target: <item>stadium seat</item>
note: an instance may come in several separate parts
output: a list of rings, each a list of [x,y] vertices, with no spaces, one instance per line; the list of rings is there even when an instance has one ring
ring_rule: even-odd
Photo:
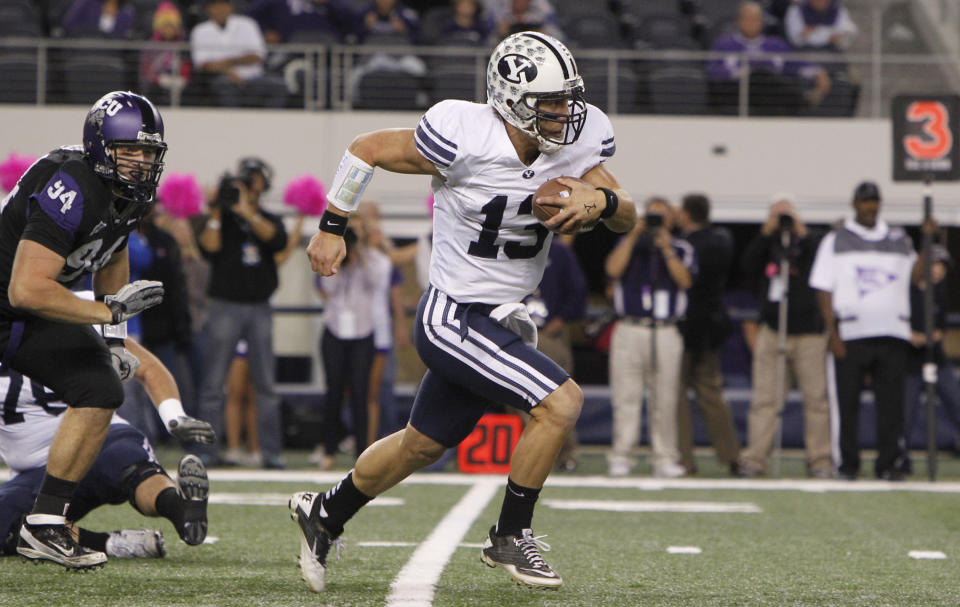
[[[29,0],[3,0],[0,4],[0,37],[39,37],[43,36],[41,15]]]
[[[27,51],[21,52],[5,52],[0,55],[0,81],[4,82],[0,89],[0,103],[36,103],[37,91],[37,77],[38,61],[35,53]]]
[[[705,76],[702,70],[693,67],[675,66],[658,67],[649,74],[649,85],[653,112],[660,114],[680,114],[687,115],[708,113],[707,106],[707,88]]]
[[[476,78],[473,70],[465,70],[455,64],[440,64],[430,72],[432,82],[431,97],[433,103],[448,99],[461,99],[471,101],[482,101],[485,97],[481,89],[480,98],[477,98],[476,85]]]
[[[609,106],[609,96],[610,92],[607,62],[602,60],[586,60],[578,63],[578,67],[584,79],[585,91],[585,96],[588,102],[598,107],[605,112],[613,111]],[[626,67],[626,62],[619,62],[617,72],[616,113],[635,113],[639,111],[638,97],[639,89],[637,78],[633,71]]]
[[[301,29],[291,33],[287,42],[293,44],[316,44],[329,45],[338,44],[340,41],[338,34],[329,31],[321,30]]]
[[[563,27],[568,36],[572,46],[582,48],[621,48],[623,44],[620,31],[620,24],[612,15],[602,12],[590,14],[575,15],[566,20]]]
[[[423,15],[420,24],[420,39],[423,44],[438,44],[437,40],[441,35],[441,29],[444,23],[452,18],[452,8],[449,6],[437,6],[426,10]]]
[[[692,28],[690,23],[683,15],[662,13],[647,15],[640,21],[636,33],[636,38],[655,49],[673,49],[692,50],[700,48],[697,42],[692,35]]]
[[[364,75],[360,80],[356,97],[353,104],[355,109],[411,110],[421,109],[426,105],[421,92],[420,79],[407,73],[392,71],[372,71]]]
[[[128,88],[126,80],[126,68],[123,59],[114,54],[110,54],[102,52],[76,52],[69,55],[65,58],[63,66],[64,72],[64,84],[66,88],[66,95],[65,102],[88,105],[107,92],[114,90],[122,90]]]

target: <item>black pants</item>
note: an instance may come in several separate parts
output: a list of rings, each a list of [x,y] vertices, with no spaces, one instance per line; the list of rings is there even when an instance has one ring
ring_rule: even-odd
[[[335,337],[329,330],[325,330],[321,340],[321,351],[327,386],[324,410],[324,447],[328,455],[332,455],[336,452],[339,441],[345,436],[340,413],[343,401],[345,389],[349,388],[350,394],[349,400],[353,422],[353,432],[356,442],[356,453],[357,457],[366,447],[368,419],[367,407],[370,373],[375,351],[372,335],[362,339],[344,340]]]
[[[878,477],[897,468],[900,455],[898,442],[902,432],[903,414],[904,375],[906,371],[908,343],[900,339],[882,337],[846,341],[846,358],[836,360],[836,375],[837,395],[840,417],[840,435],[841,473],[856,474],[860,469],[859,434],[860,395],[863,388],[864,377],[868,372],[872,379],[872,387],[875,397],[877,458],[875,464],[875,472]]]

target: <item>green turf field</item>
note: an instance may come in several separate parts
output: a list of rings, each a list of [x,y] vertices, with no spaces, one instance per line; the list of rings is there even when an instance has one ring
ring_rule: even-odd
[[[299,537],[283,503],[290,492],[328,484],[338,475],[290,471],[275,476],[283,481],[236,480],[268,474],[262,471],[213,471],[210,535],[218,541],[195,548],[184,545],[166,520],[142,518],[127,505],[100,509],[83,522],[92,529],[156,527],[164,531],[170,554],[153,562],[111,560],[102,571],[74,575],[52,565],[34,566],[9,557],[0,561],[0,605],[35,606],[297,605],[366,606],[647,606],[837,605],[894,606],[960,605],[960,486],[955,459],[943,463],[944,479],[933,487],[920,483],[741,481],[726,478],[703,457],[700,478],[658,483],[638,475],[617,483],[593,474],[557,474],[542,495],[533,526],[554,549],[544,556],[564,576],[565,586],[556,592],[516,587],[501,570],[489,569],[480,562],[478,545],[498,514],[503,479],[442,474],[421,476],[386,493],[383,505],[366,507],[346,528],[347,548],[329,570],[327,591],[319,596],[308,591],[296,566]],[[918,560],[908,556],[911,550],[941,551],[947,558]],[[603,467],[601,455],[584,457],[584,473]],[[737,512],[696,513],[675,511],[715,507]],[[643,512],[582,509],[588,507],[644,508]],[[784,465],[785,474],[803,466],[789,458]],[[670,548],[699,549],[697,554],[671,554]]]

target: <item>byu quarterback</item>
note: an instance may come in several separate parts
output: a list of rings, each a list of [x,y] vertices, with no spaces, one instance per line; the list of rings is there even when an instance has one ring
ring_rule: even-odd
[[[290,498],[291,515],[301,530],[301,573],[313,591],[324,588],[327,554],[348,521],[364,504],[415,471],[431,463],[470,434],[488,405],[500,402],[529,412],[531,417],[514,452],[500,516],[485,540],[480,557],[489,567],[502,567],[514,581],[531,586],[557,588],[564,582],[540,554],[549,547],[531,531],[534,505],[564,441],[578,418],[583,400],[581,389],[557,364],[536,350],[536,328],[520,300],[535,290],[543,274],[552,232],[572,233],[601,221],[613,231],[626,232],[637,222],[635,204],[603,164],[615,151],[614,132],[606,115],[585,101],[583,80],[569,50],[560,42],[539,32],[520,32],[501,41],[490,58],[487,70],[487,104],[445,100],[428,110],[415,128],[382,130],[358,136],[345,153],[328,194],[330,203],[307,250],[313,269],[323,275],[336,273],[344,255],[343,235],[348,213],[354,210],[376,166],[394,172],[432,175],[435,201],[430,286],[419,303],[414,342],[428,369],[418,390],[408,426],[370,446],[359,458],[353,471],[325,494],[301,492]],[[542,198],[561,209],[543,224],[532,215],[533,194],[544,181],[563,176],[570,195]]]

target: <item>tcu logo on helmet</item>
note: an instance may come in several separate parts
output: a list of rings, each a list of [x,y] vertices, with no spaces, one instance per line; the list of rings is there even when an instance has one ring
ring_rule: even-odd
[[[517,54],[509,54],[501,58],[498,63],[498,71],[501,76],[508,81],[515,83],[526,84],[532,81],[536,78],[538,71],[536,65],[530,58]]]
[[[122,103],[114,99],[110,99],[105,95],[95,107],[99,109],[105,110],[106,114],[111,117],[116,115],[122,107]]]

